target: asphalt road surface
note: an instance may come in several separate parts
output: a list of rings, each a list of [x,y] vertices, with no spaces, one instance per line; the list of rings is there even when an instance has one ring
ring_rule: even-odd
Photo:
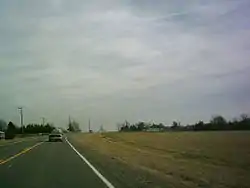
[[[72,148],[66,141],[62,142],[47,142],[47,138],[41,138],[32,139],[22,142],[14,143],[12,144],[0,145],[0,188],[7,188],[56,188],[103,188],[108,187],[100,177],[86,163]]]

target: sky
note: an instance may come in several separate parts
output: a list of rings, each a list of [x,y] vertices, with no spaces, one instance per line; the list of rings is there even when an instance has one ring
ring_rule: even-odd
[[[132,122],[142,121],[153,122],[162,122],[169,126],[174,119],[184,124],[194,123],[200,120],[209,121],[212,115],[220,114],[229,119],[244,113],[250,113],[250,0],[244,0],[137,0],[94,0],[90,1],[78,0],[23,0],[0,0],[0,118],[20,125],[18,106],[23,106],[25,124],[30,123],[41,123],[41,117],[45,117],[47,122],[52,122],[57,126],[66,127],[69,115],[76,121],[80,123],[82,129],[86,130],[89,117],[93,129],[97,131],[101,124],[108,130],[116,130],[116,124],[125,120]]]

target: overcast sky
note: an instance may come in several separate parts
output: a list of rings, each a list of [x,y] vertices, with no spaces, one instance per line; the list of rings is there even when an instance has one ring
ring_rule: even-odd
[[[7,121],[11,120],[19,125],[18,106],[24,106],[25,123],[41,123],[41,116],[58,126],[66,126],[69,114],[81,124],[82,129],[86,130],[88,118],[91,118],[93,127],[97,129],[102,123],[106,129],[115,129],[116,123],[126,120],[134,122],[141,120],[148,121],[163,122],[170,125],[173,120],[178,120],[184,123],[193,123],[200,119],[207,121],[215,114],[222,114],[229,119],[242,113],[250,113],[250,0],[123,0],[93,0],[89,1],[77,0],[27,0],[23,1],[15,0],[0,0],[0,117]]]

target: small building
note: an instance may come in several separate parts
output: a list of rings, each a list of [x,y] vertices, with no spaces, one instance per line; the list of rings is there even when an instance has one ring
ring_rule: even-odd
[[[162,128],[153,128],[149,127],[151,128],[146,129],[146,132],[163,132],[165,130]]]
[[[5,139],[5,133],[1,131],[0,132],[0,139]]]

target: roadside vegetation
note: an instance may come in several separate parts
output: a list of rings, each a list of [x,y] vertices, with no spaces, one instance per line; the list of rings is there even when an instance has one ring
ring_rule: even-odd
[[[21,137],[34,134],[43,133],[41,134],[45,133],[46,134],[51,132],[54,128],[54,126],[53,125],[48,123],[44,125],[40,124],[29,124],[25,126],[21,127],[20,127],[16,125],[12,122],[11,121],[7,124],[4,120],[0,120],[0,131],[4,132],[5,134],[5,139],[12,139],[16,137],[16,136]]]
[[[67,131],[74,132],[80,132],[81,130],[78,122],[77,122],[73,120],[72,122],[70,121],[68,125]]]
[[[206,123],[201,120],[197,121],[197,123],[189,125],[182,125],[181,122],[173,121],[172,125],[171,126],[167,126],[162,123],[156,124],[158,123],[137,122],[139,123],[132,124],[127,121],[123,123],[118,123],[117,125],[118,131],[125,132],[146,131],[206,131],[227,130],[250,130],[250,117],[246,114],[242,114],[239,118],[235,118],[232,120],[227,121],[223,116],[219,115],[214,116],[210,121]]]
[[[129,185],[128,187],[190,187],[194,188],[203,187],[214,187],[227,188],[240,187],[244,188],[250,186],[250,132],[246,131],[211,131],[209,132],[173,132],[153,133],[145,132],[123,133],[81,134],[72,135],[70,139],[78,149],[84,153],[94,164],[99,169],[114,182]]]

